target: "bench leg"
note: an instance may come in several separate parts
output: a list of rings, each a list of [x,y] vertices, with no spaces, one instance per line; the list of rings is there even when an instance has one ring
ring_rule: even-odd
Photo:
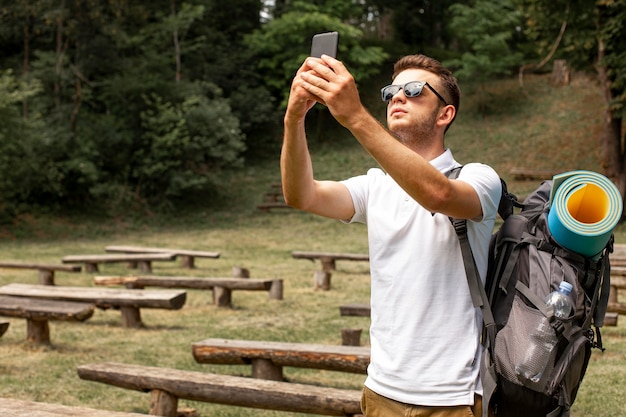
[[[332,274],[327,271],[319,270],[314,273],[314,289],[330,290],[331,286],[331,278]]]
[[[195,258],[192,256],[183,255],[182,257],[181,255],[181,267],[191,269],[195,268]]]
[[[99,271],[97,263],[93,263],[87,262],[85,264],[85,272],[92,273],[97,272]]]
[[[11,322],[0,322],[0,337],[2,337],[5,333],[9,327],[10,323]]]
[[[341,331],[342,341],[342,345],[347,346],[360,346],[361,344],[360,340],[362,329],[360,328],[342,328]]]
[[[235,278],[250,278],[250,271],[246,268],[238,266],[234,266],[232,270],[232,276]]]
[[[328,272],[332,271],[336,269],[336,262],[334,258],[320,258],[320,259],[322,266],[322,270]]]
[[[283,367],[275,364],[271,360],[267,359],[262,359],[258,358],[251,360],[252,368],[252,377],[254,378],[271,380],[278,381],[283,381]]]
[[[141,320],[140,309],[136,307],[129,307],[121,306],[120,309],[122,316],[123,327],[130,328],[140,328],[144,326]]]
[[[151,273],[152,271],[151,266],[151,262],[149,261],[139,261],[138,263],[140,271],[146,273]]]
[[[151,401],[149,414],[154,416],[173,417],[177,417],[178,398],[175,396],[165,391],[155,389],[151,391]]]
[[[281,279],[279,280],[273,280],[270,287],[269,293],[269,297],[270,299],[281,300],[283,299],[283,280]]]
[[[213,287],[213,296],[215,305],[219,307],[232,307],[232,299],[231,290],[227,288],[221,287]]]
[[[30,342],[40,344],[50,344],[50,336],[48,320],[39,320],[27,319],[27,340]]]
[[[39,284],[42,285],[55,285],[54,278],[54,271],[50,270],[40,269],[39,272]]]

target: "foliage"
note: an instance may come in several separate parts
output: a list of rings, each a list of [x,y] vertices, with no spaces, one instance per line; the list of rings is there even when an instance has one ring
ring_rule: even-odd
[[[626,0],[598,0],[599,15],[599,37],[604,44],[605,48],[605,55],[599,64],[607,68],[607,74],[611,82],[612,99],[610,104],[613,111],[621,115],[626,109],[626,74],[623,69],[626,67],[626,46],[623,41],[626,34]]]
[[[79,207],[97,203],[115,212],[122,202],[140,209],[172,206],[191,191],[208,191],[214,188],[222,169],[242,167],[246,136],[238,119],[245,120],[244,129],[258,132],[275,113],[259,79],[251,77],[239,85],[243,91],[256,90],[269,106],[237,106],[237,115],[225,93],[242,91],[217,88],[212,79],[219,81],[225,77],[216,72],[223,66],[223,73],[232,78],[235,71],[221,62],[207,75],[193,58],[199,55],[209,57],[215,49],[209,41],[210,28],[204,28],[207,22],[225,29],[224,39],[237,29],[251,30],[258,25],[257,2],[241,0],[228,7],[247,7],[248,16],[254,23],[245,26],[244,14],[239,13],[235,25],[215,20],[215,10],[230,11],[212,0],[180,4],[176,1],[160,1],[145,5],[132,5],[124,2],[66,1],[59,7],[46,2],[20,2],[0,7],[0,44],[6,52],[0,60],[0,68],[12,68],[17,80],[34,80],[41,88],[21,100],[12,100],[14,124],[4,124],[8,162],[3,167],[8,173],[3,180],[6,185],[0,189],[0,202],[9,215],[44,205],[49,209]],[[230,42],[227,53],[242,50],[237,56],[245,56],[244,47]],[[10,178],[22,178],[18,188]],[[18,159],[21,163],[19,170],[12,167]]]
[[[524,9],[526,21],[525,30],[530,40],[546,39],[546,32],[557,33],[557,26],[566,27],[563,38],[554,56],[566,60],[574,69],[595,70],[599,83],[598,91],[605,99],[605,116],[602,118],[604,125],[600,135],[591,138],[602,146],[604,174],[613,179],[623,196],[626,196],[626,149],[623,144],[624,140],[623,122],[626,108],[626,77],[623,70],[626,66],[626,45],[623,41],[626,37],[626,0],[518,0]],[[535,42],[538,54],[544,53],[548,46],[545,41],[541,43]]]
[[[521,16],[510,0],[496,2],[485,0],[476,0],[471,4],[456,3],[449,7],[453,17],[449,25],[463,45],[461,49],[465,51],[459,59],[453,59],[444,63],[456,69],[455,74],[459,79],[466,80],[472,79],[484,82],[497,76],[510,74],[521,62],[521,54],[512,47],[512,40],[521,22]]]
[[[290,11],[273,20],[246,38],[247,43],[251,50],[255,51],[255,56],[258,61],[257,67],[263,78],[266,85],[274,95],[280,97],[282,106],[286,106],[291,80],[296,72],[310,52],[310,41],[313,35],[320,32],[337,31],[340,35],[338,50],[338,58],[342,60],[352,73],[357,82],[377,74],[380,65],[387,57],[382,48],[374,46],[362,46],[360,39],[363,35],[362,31],[352,25],[343,22],[338,18],[323,12],[313,5],[301,4],[301,9]]]
[[[612,132],[622,132],[626,77],[622,70],[626,65],[624,34],[626,0],[506,0],[500,3],[483,0],[399,0],[395,2],[380,0],[278,0],[269,3],[256,0],[156,0],[149,2],[78,0],[18,0],[0,4],[0,83],[0,148],[5,151],[0,160],[0,212],[7,220],[21,212],[96,207],[115,213],[121,207],[144,211],[148,208],[180,208],[189,202],[189,196],[217,195],[231,171],[249,168],[279,153],[281,120],[290,80],[309,52],[312,34],[334,30],[340,32],[339,57],[354,75],[364,93],[383,67],[405,53],[426,53],[454,66],[458,76],[484,82],[511,73],[523,60],[536,62],[550,54],[564,21],[568,25],[553,58],[566,59],[575,69],[598,69],[607,81],[597,88],[606,97]],[[621,173],[625,164],[620,140],[615,140],[605,153],[613,157],[606,165]],[[317,105],[318,118],[311,118],[320,137],[334,126],[326,111]]]

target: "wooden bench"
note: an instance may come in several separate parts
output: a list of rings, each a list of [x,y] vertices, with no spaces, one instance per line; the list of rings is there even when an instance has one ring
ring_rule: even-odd
[[[214,303],[219,307],[232,307],[232,291],[237,290],[262,291],[267,291],[270,299],[283,300],[283,279],[277,279],[224,278],[213,278],[177,276],[95,276],[93,282],[97,285],[123,285],[129,288],[144,288],[150,286],[170,288],[203,289],[213,290],[213,295]]]
[[[365,374],[370,360],[370,349],[366,347],[278,342],[245,340],[237,340],[211,338],[192,344],[192,352],[196,362],[204,364],[232,364],[237,365],[250,364],[252,368],[252,377],[279,381],[283,380],[283,367],[286,366],[340,371]]]
[[[611,268],[616,267],[626,267],[626,244],[614,244],[614,252],[610,256],[610,260]]]
[[[609,303],[607,309],[607,314],[611,313],[615,315],[626,315],[626,302],[618,300],[618,294],[620,290],[626,290],[626,267],[612,267],[610,281],[611,286],[609,298]],[[610,319],[610,324],[617,325],[617,317]]]
[[[150,414],[167,417],[176,417],[178,401],[180,399],[270,410],[338,416],[356,416],[361,414],[360,405],[361,391],[323,387],[311,385],[234,376],[148,366],[108,362],[80,365],[77,370],[80,379],[113,385],[117,387],[151,393]]]
[[[292,257],[296,259],[308,259],[312,261],[319,259],[322,265],[322,270],[329,272],[336,269],[336,260],[361,261],[369,261],[369,254],[345,253],[319,252],[297,251],[292,251]]]
[[[525,181],[523,180],[543,180],[552,179],[553,176],[558,174],[562,172],[566,172],[567,170],[541,169],[515,167],[510,170],[510,173],[515,180]]]
[[[340,306],[340,316],[353,316],[366,317],[370,317],[371,312],[371,308],[369,304],[353,303],[345,304]]]
[[[82,270],[81,266],[75,265],[56,265],[52,264],[30,263],[11,261],[0,261],[0,268],[25,269],[34,269],[39,271],[39,284],[46,285],[54,285],[54,277],[55,271],[72,272],[79,272]]]
[[[87,302],[95,304],[99,308],[104,309],[113,308],[121,310],[123,327],[136,328],[143,326],[140,314],[140,308],[155,308],[175,310],[182,308],[186,300],[186,292],[170,290],[139,290],[85,287],[57,286],[33,285],[13,283],[0,287],[0,295],[5,295],[34,298],[56,300]]]
[[[93,417],[146,417],[146,414],[119,412],[75,406],[70,406],[41,402],[28,401],[9,398],[0,398],[0,415],[15,417],[65,417],[70,416]]]
[[[93,315],[95,306],[90,303],[52,300],[44,300],[36,298],[30,298],[7,296],[0,296],[0,315],[12,317],[23,318],[27,320],[27,340],[32,343],[49,344],[50,342],[49,320],[80,321],[85,321]]]
[[[257,204],[256,208],[266,213],[273,209],[292,209],[292,207],[283,202],[269,202],[265,203],[263,203]]]
[[[105,252],[132,253],[136,254],[139,253],[172,253],[181,257],[181,266],[184,268],[195,268],[195,258],[199,257],[216,259],[220,257],[220,252],[199,251],[182,249],[161,248],[151,247],[129,246],[121,246],[111,245],[105,247]]]
[[[264,194],[264,201],[256,206],[260,211],[268,212],[272,209],[277,209],[275,208],[284,209],[291,209],[292,207],[287,205],[284,200],[282,189],[282,185],[279,183],[275,183],[270,185],[270,190]]]
[[[62,263],[84,263],[86,272],[98,272],[98,264],[103,263],[115,263],[124,262],[132,264],[138,264],[141,271],[147,273],[152,273],[152,261],[174,261],[176,258],[176,254],[172,253],[152,253],[150,254],[112,254],[90,255],[69,255],[62,258]]]

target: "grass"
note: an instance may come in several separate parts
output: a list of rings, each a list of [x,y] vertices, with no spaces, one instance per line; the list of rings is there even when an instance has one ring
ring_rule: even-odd
[[[223,196],[200,210],[190,210],[164,215],[154,214],[143,219],[114,218],[106,221],[80,217],[22,217],[11,227],[0,230],[1,259],[58,263],[65,254],[103,253],[105,245],[122,244],[178,247],[222,252],[220,260],[198,259],[196,270],[179,269],[178,263],[156,262],[153,273],[163,275],[230,276],[233,265],[247,267],[256,278],[282,278],[284,282],[284,301],[268,300],[266,293],[239,291],[233,292],[233,310],[213,307],[210,292],[189,290],[186,305],[179,311],[142,310],[145,330],[122,329],[120,312],[99,310],[85,323],[50,322],[52,346],[31,346],[25,342],[26,328],[24,319],[10,319],[12,325],[0,341],[0,396],[124,411],[148,412],[150,395],[80,380],[75,372],[78,365],[98,361],[114,361],[249,376],[248,366],[198,365],[192,358],[190,344],[206,338],[216,337],[341,344],[341,327],[368,327],[369,318],[339,316],[340,303],[369,301],[369,272],[366,263],[339,261],[332,277],[332,291],[313,290],[313,271],[320,266],[305,260],[291,259],[291,250],[316,250],[360,252],[367,251],[366,228],[358,225],[348,225],[295,211],[258,212],[254,207],[272,182],[280,181],[277,159],[224,179]],[[447,143],[461,162],[482,161],[495,167],[509,184],[511,190],[523,195],[538,184],[514,181],[507,174],[512,166],[544,168],[601,170],[598,136],[602,106],[599,90],[587,79],[576,75],[568,88],[550,88],[545,77],[527,77],[525,94],[517,87],[517,80],[499,80],[488,87],[484,113],[474,109],[480,108],[470,86],[466,89],[461,114],[451,130]],[[595,351],[572,413],[573,417],[614,417],[626,415],[626,405],[622,397],[626,379],[626,323],[622,317],[618,326],[602,330],[606,353]],[[339,179],[363,172],[375,163],[342,129],[332,125],[312,146],[317,178]],[[335,372],[286,368],[285,375],[291,381],[359,389],[364,376]],[[295,414],[182,401],[180,405],[196,408],[202,416],[299,416]],[[0,271],[0,285],[12,282],[37,283],[37,272],[5,269]],[[92,285],[93,274],[56,273],[57,285]],[[129,274],[124,265],[105,264],[100,274]],[[617,241],[626,243],[623,225],[616,230]],[[373,114],[380,115],[383,107],[374,107]],[[369,343],[366,331],[361,341]]]

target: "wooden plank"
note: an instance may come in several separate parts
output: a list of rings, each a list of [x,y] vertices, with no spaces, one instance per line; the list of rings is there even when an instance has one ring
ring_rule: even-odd
[[[82,407],[30,401],[8,398],[0,398],[0,415],[15,417],[87,417],[146,417],[146,414],[119,412]]]
[[[344,253],[322,252],[298,251],[292,251],[292,257],[298,259],[321,259],[325,258],[339,260],[362,261],[369,261],[369,254],[349,253]]]
[[[370,317],[371,313],[371,308],[369,304],[363,304],[354,303],[350,304],[340,305],[340,316],[353,316]]]
[[[94,305],[90,303],[67,301],[62,301],[10,296],[0,296],[0,315],[14,317],[32,319],[48,319],[70,321],[82,321],[86,320],[92,316],[94,312]]]
[[[618,267],[626,267],[626,255],[625,257],[621,257],[611,256],[610,258],[610,262],[611,268]]]
[[[13,261],[0,261],[0,268],[30,269],[45,270],[55,271],[74,272],[79,272],[82,270],[81,266],[75,265],[61,265],[47,264],[33,263]]]
[[[237,340],[209,338],[192,345],[192,352],[196,362],[208,364],[249,364],[254,359],[262,359],[269,360],[276,365],[340,371],[365,374],[370,360],[370,351],[369,347],[295,343],[245,340]]]
[[[62,258],[62,263],[104,263],[127,262],[152,261],[171,261],[176,259],[176,254],[172,253],[155,253],[153,254],[106,254],[84,255],[67,255]]]
[[[283,202],[271,202],[267,203],[261,203],[257,205],[257,209],[267,212],[272,209],[278,209],[276,208],[285,209],[292,209],[292,207]]]
[[[613,268],[612,270],[610,280],[611,287],[612,286],[614,286],[619,289],[626,289],[626,274],[624,275],[619,275],[617,276],[613,275]]]
[[[282,411],[341,416],[360,415],[360,405],[361,391],[323,387],[310,385],[207,373],[109,362],[81,365],[77,369],[79,378],[143,392],[151,389],[155,400],[154,391],[165,392],[176,398],[238,406]],[[158,404],[153,404],[153,408],[158,408]]]
[[[47,299],[75,301],[83,301],[95,303],[100,308],[122,307],[180,309],[186,301],[186,292],[173,290],[137,290],[106,288],[61,286],[34,285],[14,283],[0,287],[0,294],[25,297],[33,297]]]
[[[517,180],[542,180],[551,179],[555,175],[562,172],[566,172],[566,170],[542,169],[533,169],[527,168],[515,167],[510,170],[510,174]]]
[[[626,303],[617,303],[613,302],[613,303],[609,302],[607,308],[607,312],[616,313],[621,315],[625,315],[626,313]]]
[[[211,278],[180,276],[96,276],[94,279],[94,284],[99,285],[122,285],[133,284],[141,287],[152,286],[171,288],[206,289],[212,289],[216,287],[221,287],[233,290],[248,290],[269,291],[274,280],[268,279],[236,278]]]
[[[133,246],[115,245],[105,246],[105,251],[110,252],[135,253],[173,253],[177,255],[191,256],[193,257],[216,258],[220,258],[220,252],[200,251],[183,249],[165,248],[151,247]]]

